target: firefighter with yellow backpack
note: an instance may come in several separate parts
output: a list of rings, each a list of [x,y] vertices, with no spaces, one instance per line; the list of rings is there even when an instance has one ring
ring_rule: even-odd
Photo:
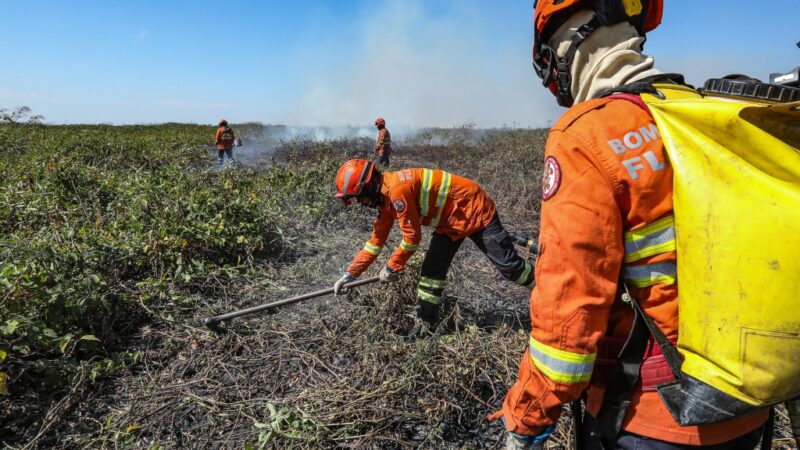
[[[739,79],[710,80],[701,92],[686,86],[681,76],[662,74],[642,51],[645,33],[661,23],[662,0],[538,0],[534,14],[534,69],[562,106],[571,107],[553,127],[546,146],[536,287],[531,296],[532,330],[516,383],[510,388],[501,409],[489,418],[504,420],[508,449],[542,448],[561,414],[562,405],[583,397],[586,411],[577,437],[584,449],[753,449],[762,439],[768,445],[770,407],[786,400],[793,409],[800,394],[800,212],[800,90]]]

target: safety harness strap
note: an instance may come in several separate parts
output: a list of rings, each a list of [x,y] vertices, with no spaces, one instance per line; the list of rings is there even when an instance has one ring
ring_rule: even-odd
[[[637,100],[619,94],[628,94],[638,96],[643,93],[654,95],[660,95],[658,91],[654,86],[654,83],[673,83],[684,86],[691,86],[686,83],[683,75],[675,73],[666,73],[662,74],[653,75],[625,85],[619,86],[601,93],[599,97],[605,97],[622,98],[630,101],[636,104],[649,113],[649,110],[640,98]]]
[[[625,414],[630,404],[633,391],[637,384],[647,345],[648,339],[651,335],[659,346],[670,370],[676,379],[680,379],[681,358],[677,350],[662,331],[657,327],[639,304],[630,294],[626,285],[622,283],[625,291],[622,295],[622,301],[630,305],[634,311],[634,319],[632,328],[615,364],[614,374],[604,394],[603,400],[594,429],[592,433],[597,436],[609,438],[617,436],[620,432]]]

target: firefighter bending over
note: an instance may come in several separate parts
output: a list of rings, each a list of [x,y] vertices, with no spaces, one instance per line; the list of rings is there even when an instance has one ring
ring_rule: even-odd
[[[402,232],[402,241],[379,274],[382,282],[396,281],[407,261],[417,250],[422,237],[421,226],[433,227],[433,235],[422,265],[417,292],[418,304],[414,311],[416,318],[430,331],[439,323],[439,313],[447,272],[454,256],[466,237],[470,238],[489,259],[505,278],[529,288],[533,286],[534,276],[531,263],[519,256],[515,250],[513,238],[503,227],[493,201],[475,182],[442,170],[414,168],[382,173],[373,162],[357,159],[343,163],[336,176],[337,195],[347,206],[354,200],[378,210],[371,237],[357,254],[343,276],[334,286],[334,291],[338,294],[342,286],[360,276],[379,256],[396,219]]]

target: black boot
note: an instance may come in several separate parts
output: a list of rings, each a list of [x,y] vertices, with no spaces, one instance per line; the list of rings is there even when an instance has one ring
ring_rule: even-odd
[[[425,301],[421,301],[413,310],[413,314],[415,318],[422,322],[432,331],[437,327],[440,321],[440,306]]]

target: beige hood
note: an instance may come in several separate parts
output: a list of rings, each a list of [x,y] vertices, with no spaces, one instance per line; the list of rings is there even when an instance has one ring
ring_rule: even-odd
[[[641,47],[644,40],[630,23],[625,22],[610,26],[603,26],[594,31],[578,48],[571,67],[572,86],[571,91],[575,104],[598,97],[602,92],[661,72],[653,67],[654,59],[641,53]],[[555,32],[549,44],[557,50],[559,56],[564,56],[569,48],[569,40],[578,28],[590,20],[593,13],[587,9],[575,13]]]

